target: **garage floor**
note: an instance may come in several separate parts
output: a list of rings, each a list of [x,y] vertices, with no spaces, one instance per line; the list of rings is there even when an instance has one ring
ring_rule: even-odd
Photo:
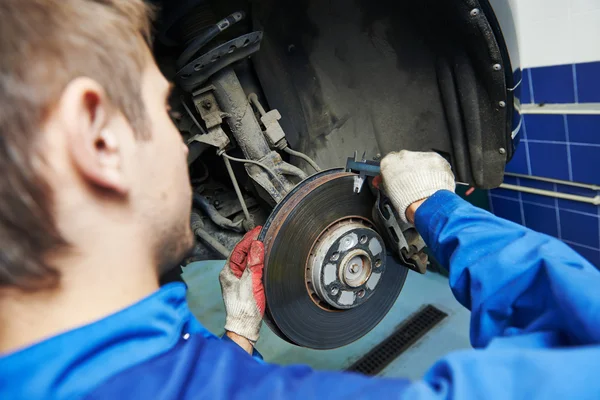
[[[437,359],[454,350],[469,348],[468,326],[470,313],[455,300],[449,288],[446,278],[437,274],[420,275],[410,271],[403,290],[394,306],[383,321],[370,333],[358,341],[339,349],[323,351],[305,349],[291,345],[277,337],[264,325],[256,348],[263,354],[265,361],[286,365],[293,364],[307,364],[317,369],[341,370],[346,368],[393,332],[398,325],[426,304],[431,304],[448,313],[447,317],[385,369],[380,375],[391,377],[403,377],[413,379],[419,379]],[[185,268],[182,275],[189,288],[188,301],[192,311],[205,327],[217,335],[222,335],[225,316],[218,279],[218,275],[223,265],[224,261],[205,261],[191,264]]]

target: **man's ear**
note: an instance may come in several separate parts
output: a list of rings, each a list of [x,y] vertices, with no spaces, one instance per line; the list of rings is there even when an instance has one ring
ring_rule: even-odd
[[[88,183],[93,186],[125,196],[130,191],[123,169],[122,151],[119,134],[113,130],[120,124],[111,124],[111,120],[119,115],[109,100],[102,86],[92,79],[82,77],[71,81],[62,93],[58,110],[60,114],[61,126],[67,136],[68,153],[74,166],[82,178]]]

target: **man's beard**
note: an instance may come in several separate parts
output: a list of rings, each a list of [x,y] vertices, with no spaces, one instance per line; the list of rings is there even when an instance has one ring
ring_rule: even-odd
[[[190,255],[194,248],[194,235],[189,224],[185,222],[177,226],[168,227],[167,229],[163,228],[160,233],[160,240],[156,246],[154,255],[159,274],[161,275],[180,264],[180,262]]]

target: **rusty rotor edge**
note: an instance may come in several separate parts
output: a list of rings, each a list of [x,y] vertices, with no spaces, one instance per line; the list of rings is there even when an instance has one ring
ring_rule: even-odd
[[[296,186],[274,209],[271,213],[259,235],[258,240],[263,242],[265,249],[265,254],[264,265],[268,265],[269,257],[274,238],[289,214],[300,202],[305,196],[321,184],[341,176],[349,176],[356,175],[346,171],[342,168],[336,168],[322,171],[307,178]],[[294,343],[279,328],[275,322],[270,312],[269,304],[267,303],[263,320],[276,335],[289,342]],[[263,283],[265,279],[265,275],[263,275]]]

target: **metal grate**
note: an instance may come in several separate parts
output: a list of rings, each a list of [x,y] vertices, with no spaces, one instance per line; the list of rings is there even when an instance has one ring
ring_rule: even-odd
[[[360,359],[347,369],[347,371],[356,372],[368,375],[375,375],[380,372],[396,358],[447,316],[447,314],[431,305],[427,305],[397,328],[395,332],[380,343]]]

